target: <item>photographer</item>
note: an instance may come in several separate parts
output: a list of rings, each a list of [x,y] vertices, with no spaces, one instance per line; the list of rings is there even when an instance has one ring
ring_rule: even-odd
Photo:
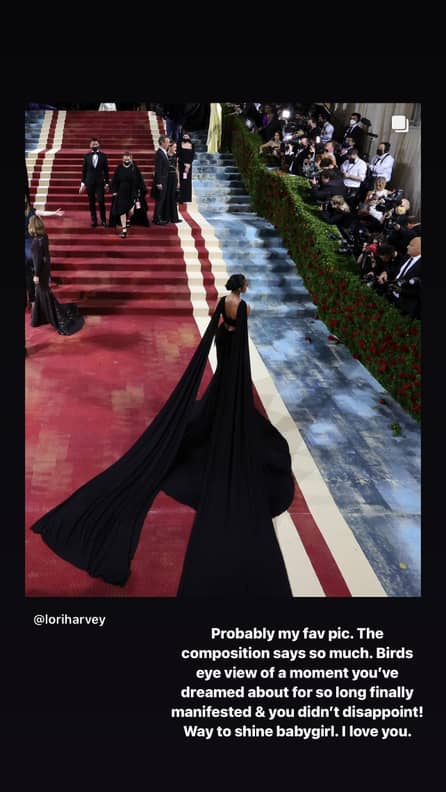
[[[321,139],[321,143],[325,145],[332,140],[334,132],[334,127],[329,120],[328,116],[323,113],[319,113],[318,120],[321,131],[320,134]]]
[[[380,177],[384,178],[387,184],[391,181],[392,174],[394,163],[394,159],[390,154],[390,143],[386,142],[380,142],[378,145],[376,155],[371,161],[370,166],[372,174],[375,178]]]
[[[339,229],[348,229],[355,223],[356,219],[350,212],[350,208],[342,195],[334,195],[322,209],[321,216],[327,223],[337,225]]]
[[[341,166],[344,162],[348,161],[350,153],[355,147],[354,141],[352,137],[348,136],[342,144],[340,149],[336,155],[337,162]]]
[[[332,162],[335,167],[339,166],[338,165],[338,159],[340,156],[340,146],[335,141],[332,140],[325,142],[323,152],[324,158],[329,158]]]
[[[272,139],[260,145],[259,150],[259,155],[270,155],[280,161],[281,155],[281,147],[282,139],[281,132],[276,131]]]
[[[376,177],[374,184],[374,188],[367,193],[364,202],[360,205],[359,212],[360,215],[366,218],[371,218],[378,223],[382,224],[384,220],[384,216],[386,209],[386,201],[390,194],[389,190],[385,189],[386,180],[382,177]]]
[[[314,143],[321,143],[321,130],[317,124],[316,120],[312,117],[308,119],[307,126],[307,130],[308,138]]]
[[[405,252],[410,241],[417,236],[422,236],[422,226],[418,219],[415,216],[407,214],[393,218],[393,222],[391,230],[389,234],[389,239],[401,252]]]
[[[402,191],[395,191],[395,193],[390,195],[387,200],[392,208],[384,214],[383,226],[387,235],[389,244],[394,245],[399,252],[405,254],[408,242],[404,233],[410,216],[410,200],[403,198],[398,198]]]
[[[386,297],[403,313],[411,316],[415,318],[420,318],[421,308],[421,237],[414,237],[407,247],[407,252],[408,256],[401,266],[396,274],[392,279],[392,272],[395,273],[395,269],[391,270],[384,270],[378,278],[378,283],[387,285]]]
[[[362,280],[375,288],[379,291],[385,291],[386,286],[378,280],[380,275],[384,272],[395,271],[398,267],[399,256],[397,252],[393,246],[386,244],[381,244],[377,245],[375,242],[364,246],[364,251],[358,259],[358,264],[360,265]]]
[[[348,160],[342,164],[341,169],[344,180],[344,184],[347,189],[347,193],[349,205],[352,207],[356,204],[359,189],[367,174],[367,166],[365,162],[359,158],[358,149],[352,148],[349,154]]]
[[[311,156],[314,150],[310,145],[309,139],[306,135],[301,137],[299,143],[293,147],[294,155],[289,168],[289,173],[295,175],[303,176],[303,164],[306,159],[311,159]]]
[[[248,123],[252,131],[262,126],[262,114],[260,111],[260,107],[259,103],[250,102],[245,104],[244,112]]]
[[[263,141],[266,142],[273,139],[276,132],[282,133],[282,125],[278,118],[275,111],[271,105],[265,105],[264,110],[263,125],[258,131]]]
[[[321,172],[319,179],[315,178],[311,178],[312,194],[315,201],[324,202],[328,201],[335,195],[345,197],[346,191],[342,178],[339,173],[333,169],[326,169]]]

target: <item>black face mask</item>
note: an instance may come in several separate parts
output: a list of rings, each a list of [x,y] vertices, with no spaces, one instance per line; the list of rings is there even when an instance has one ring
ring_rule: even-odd
[[[377,150],[378,157],[379,156],[383,156],[385,152],[380,150]]]
[[[349,157],[349,161],[350,163],[354,163],[356,160],[355,158],[351,157]]]
[[[96,153],[99,151],[99,146],[93,146],[92,149],[93,152]]]

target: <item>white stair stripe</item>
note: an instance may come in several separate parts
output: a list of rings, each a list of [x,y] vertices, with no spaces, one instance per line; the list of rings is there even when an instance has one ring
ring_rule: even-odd
[[[34,201],[34,206],[45,211],[49,188],[49,181],[47,177],[43,177],[41,171]],[[46,152],[44,162],[46,166],[46,170],[51,172],[52,167],[54,160],[55,154],[50,151]]]
[[[39,150],[45,149],[48,141],[49,131],[51,124],[54,111],[46,110],[45,114],[41,129],[38,145]]]

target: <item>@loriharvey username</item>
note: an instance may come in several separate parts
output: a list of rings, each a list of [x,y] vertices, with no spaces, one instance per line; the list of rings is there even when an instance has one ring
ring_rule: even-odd
[[[33,619],[35,626],[56,625],[95,625],[103,627],[107,617],[105,616],[74,616],[67,614],[63,614],[56,616],[45,614],[36,614]]]

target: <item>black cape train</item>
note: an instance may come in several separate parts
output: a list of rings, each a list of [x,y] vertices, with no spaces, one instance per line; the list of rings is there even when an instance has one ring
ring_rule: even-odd
[[[31,526],[55,553],[93,576],[118,585],[126,584],[146,515],[160,490],[195,509],[196,514],[185,558],[177,597],[291,597],[291,592],[284,563],[271,518],[286,510],[293,500],[294,482],[287,442],[274,426],[258,412],[254,405],[249,355],[246,303],[242,300],[238,309],[236,330],[230,333],[218,320],[225,312],[222,298],[185,372],[162,409],[132,447],[118,460]],[[217,369],[201,401],[196,398],[214,336],[217,350]]]

